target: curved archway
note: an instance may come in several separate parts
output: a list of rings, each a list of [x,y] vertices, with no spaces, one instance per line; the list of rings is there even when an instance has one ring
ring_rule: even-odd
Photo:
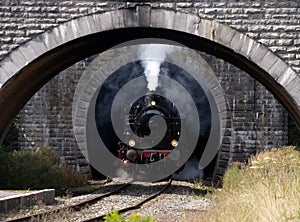
[[[140,47],[146,45],[136,44],[133,41],[133,45],[114,48],[98,55],[87,67],[78,82],[74,96],[72,113],[74,133],[80,148],[82,152],[92,165],[96,166],[98,171],[105,168],[104,161],[99,161],[99,159],[105,152],[109,156],[112,154],[107,153],[106,148],[98,149],[103,146],[101,136],[99,138],[97,127],[95,121],[95,115],[96,99],[101,87],[103,87],[103,83],[114,71],[131,62],[141,60],[140,51]],[[213,117],[210,121],[212,128],[203,126],[203,130],[209,131],[209,135],[204,149],[202,150],[201,161],[199,158],[198,169],[203,170],[213,160],[222,142],[225,127],[227,121],[225,96],[221,86],[217,79],[215,74],[203,58],[197,53],[190,49],[179,46],[167,45],[169,51],[163,61],[175,64],[189,72],[199,84],[209,102],[209,109]],[[177,95],[185,106],[190,107],[182,94],[177,94],[175,87],[171,87],[170,79],[168,79],[168,86],[172,89],[170,92]],[[137,89],[139,84],[135,84],[134,90],[140,97],[142,92]],[[131,91],[123,94],[128,94],[132,99],[134,92]],[[191,109],[187,113],[183,116],[191,115]],[[157,46],[161,47],[164,45],[158,45],[152,44],[151,47]],[[131,104],[128,100],[124,98],[127,104]],[[120,120],[120,115],[117,115],[118,122]],[[176,73],[183,78],[182,73]],[[203,97],[199,91],[198,97]],[[94,153],[89,158],[88,153]],[[113,167],[108,167],[109,173]],[[100,167],[99,163],[103,163],[103,166]],[[208,118],[207,113],[203,115]],[[98,117],[103,116],[103,112]],[[164,94],[166,97],[171,95]],[[192,122],[197,121],[193,118]],[[189,81],[190,86],[193,83]],[[187,140],[184,144],[188,144]],[[201,152],[198,148],[197,152]],[[109,163],[113,163],[113,159]],[[109,106],[107,101],[106,106]],[[104,159],[108,158],[106,155]],[[109,82],[112,84],[111,79]]]
[[[130,9],[120,10],[87,16],[66,23],[46,32],[21,46],[0,63],[0,69],[1,77],[0,82],[2,86],[0,90],[0,135],[3,136],[10,121],[19,111],[33,94],[54,76],[67,67],[86,57],[106,50],[125,41],[142,38],[153,38],[157,37],[175,41],[194,49],[214,55],[229,62],[245,71],[264,85],[286,108],[299,126],[300,124],[300,77],[282,60],[261,44],[229,27],[210,20],[201,19],[197,15],[150,8],[141,6],[134,10]]]

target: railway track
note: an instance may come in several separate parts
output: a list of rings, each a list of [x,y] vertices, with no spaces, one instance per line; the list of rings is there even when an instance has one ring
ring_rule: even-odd
[[[15,222],[36,221],[39,219],[51,214],[56,214],[62,211],[69,210],[74,210],[78,211],[85,207],[86,207],[99,201],[104,198],[118,193],[122,190],[131,185],[131,183],[127,183],[120,186],[112,191],[104,193],[105,194],[100,194],[90,199],[71,205],[62,207],[55,209],[50,210],[43,212],[30,215],[12,219],[6,220],[8,222]]]
[[[7,220],[5,221],[10,222],[41,221],[41,218],[45,218],[47,215],[56,214],[66,210],[80,211],[84,208],[91,206],[96,203],[99,203],[103,198],[111,196],[117,194],[122,191],[126,188],[130,186],[132,184],[131,182],[122,185],[112,191],[104,193],[105,194],[100,194],[90,199],[75,204],[54,209],[43,212],[30,215],[16,218]],[[118,209],[119,213],[123,213],[140,208],[142,205],[151,200],[155,198],[161,194],[171,185],[172,181],[171,178],[166,185],[161,189],[157,192],[140,201],[139,202],[132,205],[124,208]],[[103,215],[98,215],[85,220],[81,220],[84,222],[88,222],[103,221],[106,214],[101,214]]]
[[[172,181],[172,179],[169,179],[168,183],[161,189],[155,193],[144,199],[145,200],[139,201],[139,202],[128,207],[123,208],[118,210],[119,213],[124,213],[129,211],[138,209],[139,208],[144,204],[149,201],[152,200],[161,194],[164,193],[167,188],[171,185]],[[94,222],[103,221],[106,214],[102,214],[103,215],[96,216],[88,219],[86,220],[81,221],[83,222]]]

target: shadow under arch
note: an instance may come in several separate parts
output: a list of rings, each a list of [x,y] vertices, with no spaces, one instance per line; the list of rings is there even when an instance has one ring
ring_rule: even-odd
[[[47,82],[61,71],[73,64],[87,57],[104,51],[114,46],[124,42],[141,38],[159,38],[174,41],[182,44],[190,48],[208,53],[224,60],[238,67],[246,72],[261,83],[283,104],[299,127],[300,125],[300,116],[299,99],[296,94],[299,92],[299,87],[293,88],[292,80],[298,84],[300,77],[291,70],[291,68],[285,69],[278,65],[278,70],[272,71],[277,73],[282,69],[285,75],[281,78],[276,79],[263,69],[265,65],[258,64],[251,60],[247,57],[237,52],[232,48],[227,47],[213,40],[216,34],[212,35],[210,39],[178,30],[164,28],[144,27],[131,27],[127,28],[121,28],[103,31],[77,38],[48,51],[35,59],[31,62],[22,68],[7,81],[4,84],[0,90],[0,135],[3,140],[7,129],[10,122],[18,113],[29,99]],[[270,63],[276,68],[276,63],[285,63],[272,53],[270,58],[277,58],[274,63]],[[271,53],[268,50],[266,54]]]

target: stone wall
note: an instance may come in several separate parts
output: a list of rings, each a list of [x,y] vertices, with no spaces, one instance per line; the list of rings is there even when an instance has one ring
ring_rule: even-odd
[[[198,14],[200,18],[209,18],[229,26],[243,33],[264,44],[281,57],[298,73],[300,69],[300,14],[300,4],[296,1],[253,1],[245,0],[224,2],[220,1],[155,1],[139,3],[131,2],[99,1],[85,1],[81,0],[67,1],[41,1],[37,0],[31,1],[21,0],[17,1],[1,0],[0,5],[0,60],[21,44],[46,31],[64,22],[86,15],[124,8],[133,8],[137,5],[145,4],[155,8],[164,8],[170,10],[186,11]],[[288,125],[286,111],[263,86],[241,70],[224,61],[207,55],[203,55],[206,60],[217,74],[226,96],[228,113],[228,124],[218,160],[216,175],[222,175],[229,162],[238,160],[243,161],[256,151],[268,148],[280,146],[287,143],[288,139],[287,131]],[[62,160],[83,171],[87,170],[86,163],[78,149],[72,130],[71,113],[73,94],[78,80],[88,60],[85,60],[74,65],[60,74],[43,87],[27,104],[19,115],[19,147],[30,148],[45,144],[54,147],[60,152]]]
[[[85,15],[113,10],[120,8],[133,8],[137,5],[145,4],[155,8],[165,8],[171,10],[186,11],[198,14],[200,18],[206,18],[213,19],[219,22],[227,25],[247,35],[264,44],[290,64],[296,71],[300,71],[300,54],[298,53],[300,49],[300,3],[296,1],[282,0],[257,1],[243,0],[238,1],[230,0],[225,2],[221,1],[207,1],[203,0],[199,1],[143,1],[143,3],[110,1],[83,0],[63,1],[49,0],[45,1],[35,0],[2,0],[0,3],[0,41],[1,45],[0,60],[4,58],[7,54],[19,45],[34,37],[48,29],[51,29],[59,24]]]
[[[288,115],[284,108],[264,86],[243,71],[228,63],[209,55],[203,55],[216,74],[224,91],[226,97],[227,107],[228,122],[222,145],[219,152],[219,157],[217,161],[217,167],[215,170],[215,176],[222,176],[226,167],[235,161],[246,162],[248,158],[256,152],[287,144],[288,140],[288,126],[287,119]]]
[[[215,176],[222,176],[228,164],[234,161],[238,161],[245,162],[249,156],[258,151],[281,146],[288,142],[287,119],[287,114],[285,110],[265,87],[241,70],[230,64],[207,54],[202,53],[202,55],[217,75],[226,96],[228,121],[226,128],[225,136],[219,154]],[[47,84],[29,101],[20,114],[20,122],[19,147],[26,148],[32,148],[46,144],[57,149],[61,156],[61,160],[66,162],[83,172],[87,172],[88,168],[86,163],[79,149],[74,136],[72,128],[72,118],[71,120],[73,96],[77,82],[82,72],[89,62],[89,58],[74,65],[61,73]]]
[[[72,121],[72,106],[73,98],[77,82],[79,79],[85,66],[85,60],[76,64],[62,72],[55,78],[50,81],[30,99],[19,115],[19,129],[18,144],[19,148],[32,149],[37,147],[46,145],[54,148],[59,152],[61,162],[65,162],[84,173],[88,171],[87,163],[79,149],[74,136]]]

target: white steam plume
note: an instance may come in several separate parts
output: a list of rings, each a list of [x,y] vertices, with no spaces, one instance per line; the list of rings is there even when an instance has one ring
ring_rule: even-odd
[[[147,44],[145,45],[141,45],[139,48],[138,55],[141,61],[142,61],[142,65],[144,69],[144,73],[146,77],[147,83],[147,87],[149,91],[155,91],[159,83],[158,81],[158,77],[160,72],[160,68],[161,64],[165,59],[168,53],[171,53],[173,50],[173,46],[169,45],[157,44]]]

